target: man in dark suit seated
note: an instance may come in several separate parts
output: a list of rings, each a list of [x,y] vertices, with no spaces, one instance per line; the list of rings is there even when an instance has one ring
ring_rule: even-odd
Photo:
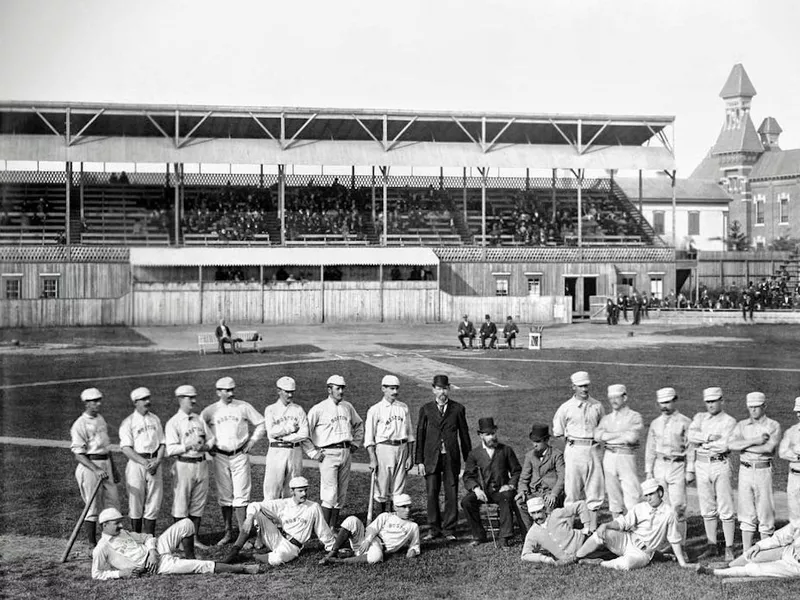
[[[422,540],[427,541],[443,535],[449,541],[456,540],[455,529],[458,519],[458,477],[461,467],[462,456],[466,459],[472,447],[466,419],[464,405],[449,399],[449,380],[447,375],[436,375],[433,380],[433,390],[434,400],[421,406],[417,423],[416,438],[416,461],[419,475],[425,476],[427,501],[427,518],[430,530]],[[444,484],[444,505],[443,515],[439,503],[439,494]]]
[[[473,341],[476,336],[476,332],[473,323],[468,319],[468,315],[466,313],[459,325],[458,330],[458,338],[461,345],[462,349],[468,348],[463,340],[468,339],[470,348],[473,348]]]
[[[487,314],[485,317],[485,322],[481,325],[480,332],[481,348],[486,349],[486,340],[489,339],[489,349],[496,349],[497,335],[497,326],[491,321],[491,317]]]
[[[536,497],[541,497],[549,511],[559,507],[563,506],[564,498],[565,465],[562,451],[551,446],[549,440],[550,438],[548,424],[534,424],[529,435],[534,448],[525,455],[522,470],[517,488],[516,502],[520,508],[520,515],[526,528],[530,529],[532,521],[527,509],[527,500]]]
[[[230,328],[227,326],[224,318],[221,318],[215,332],[221,353],[225,354],[225,344],[230,344],[232,352],[238,353],[237,343],[241,343],[243,340],[239,338],[233,338]]]
[[[463,478],[465,488],[470,492],[461,500],[461,505],[465,512],[473,537],[470,546],[476,546],[487,541],[486,532],[480,517],[480,504],[490,502],[498,506],[500,526],[500,547],[508,548],[513,534],[513,513],[514,499],[521,471],[521,466],[512,448],[499,442],[496,434],[497,428],[492,417],[479,419],[478,433],[481,439],[481,445],[470,452],[466,460]]]
[[[509,349],[512,349],[516,347],[516,343],[515,340],[519,332],[519,328],[514,322],[511,316],[508,316],[503,331],[503,336],[506,342]]]

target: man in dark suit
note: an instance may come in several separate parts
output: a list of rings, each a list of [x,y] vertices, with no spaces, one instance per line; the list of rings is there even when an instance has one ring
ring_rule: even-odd
[[[425,404],[420,408],[416,433],[416,461],[419,474],[425,477],[427,501],[427,517],[430,530],[422,540],[430,540],[442,535],[449,541],[456,540],[455,529],[458,519],[458,477],[461,467],[462,455],[465,460],[472,447],[466,419],[465,407],[449,398],[449,378],[445,375],[436,375],[433,380],[433,392],[435,400]],[[445,498],[443,516],[439,503],[439,494],[444,483]]]
[[[520,515],[526,528],[530,529],[532,522],[527,510],[527,501],[534,497],[541,497],[549,511],[562,506],[564,501],[564,495],[565,465],[562,451],[551,446],[549,440],[550,438],[548,424],[534,424],[529,435],[534,448],[526,454],[523,461],[523,465],[517,488],[516,502],[520,508]]]
[[[230,328],[226,325],[225,318],[221,319],[215,331],[216,338],[218,339],[219,347],[221,353],[225,354],[225,343],[230,344],[233,353],[238,352],[237,343],[241,343],[243,339],[237,338],[233,338]]]
[[[473,341],[476,336],[476,332],[473,323],[468,319],[468,315],[464,314],[462,322],[459,323],[458,332],[458,338],[461,345],[462,349],[468,348],[463,340],[468,339],[470,348],[473,348]]]
[[[465,512],[473,537],[470,546],[476,546],[487,541],[486,532],[480,517],[480,504],[490,502],[498,506],[500,526],[500,546],[506,548],[510,546],[510,540],[513,535],[513,509],[514,499],[521,471],[521,466],[512,448],[499,442],[497,438],[497,428],[492,417],[479,419],[478,433],[481,439],[481,446],[471,450],[466,460],[463,478],[465,488],[470,492],[461,500],[461,505]]]
[[[489,339],[489,349],[496,349],[497,333],[497,326],[491,321],[491,317],[487,314],[485,317],[485,322],[481,325],[480,332],[481,348],[486,349],[486,340]]]

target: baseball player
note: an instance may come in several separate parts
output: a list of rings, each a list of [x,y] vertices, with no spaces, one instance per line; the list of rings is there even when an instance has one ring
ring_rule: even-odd
[[[775,513],[772,480],[772,461],[781,436],[781,428],[779,424],[766,416],[766,396],[760,392],[747,393],[746,402],[750,417],[737,423],[730,438],[729,447],[730,451],[741,451],[738,481],[738,516],[742,535],[743,549],[745,553],[752,545],[757,523],[761,539],[769,538],[775,531]]]
[[[166,423],[165,432],[166,454],[177,458],[171,469],[173,480],[173,500],[172,515],[175,522],[188,517],[195,526],[195,546],[204,547],[196,538],[208,496],[209,484],[209,474],[206,453],[215,443],[214,436],[203,419],[193,411],[196,401],[197,392],[192,385],[180,385],[174,393],[179,405],[179,411]]]
[[[587,539],[576,555],[581,564],[592,564],[616,570],[631,570],[645,567],[650,563],[656,551],[668,541],[681,567],[689,567],[682,548],[683,539],[678,526],[677,516],[671,506],[663,500],[664,490],[654,478],[642,482],[641,489],[646,501],[638,503],[626,515],[616,517],[613,521],[601,524],[596,532]],[[618,556],[608,561],[599,558],[591,559],[584,558],[603,546]]]
[[[107,508],[100,513],[99,520],[103,534],[101,539],[93,552],[92,579],[103,580],[137,577],[144,574],[204,574],[223,573],[258,574],[258,565],[232,566],[212,561],[195,559],[192,541],[195,533],[194,525],[190,519],[184,519],[173,524],[158,537],[124,530],[121,523],[123,516],[116,508]],[[183,545],[185,558],[181,558],[176,555],[179,544]]]
[[[265,500],[289,496],[288,480],[302,475],[302,442],[309,438],[308,422],[305,411],[297,404],[293,402],[293,396],[296,389],[296,381],[290,377],[281,377],[276,383],[279,398],[276,402],[267,406],[264,412],[265,427],[269,443],[269,448],[266,458],[263,488]]]
[[[416,558],[420,553],[420,543],[419,526],[410,519],[411,497],[404,493],[392,497],[392,503],[395,511],[382,513],[367,527],[356,517],[351,515],[344,520],[331,551],[319,563],[326,564],[333,562],[358,563],[365,562],[372,564],[384,561],[384,553],[389,554],[395,553],[407,546],[406,558]],[[348,541],[355,555],[347,558],[337,558],[336,554]]]
[[[532,497],[525,503],[532,523],[525,537],[521,557],[523,561],[536,563],[551,564],[561,566],[574,563],[576,554],[585,541],[589,523],[589,512],[585,502],[581,501],[566,504],[561,508],[557,508],[548,514],[545,499],[541,497]],[[585,526],[581,531],[573,527],[576,515]]]
[[[351,466],[351,454],[363,443],[364,435],[363,421],[349,402],[343,400],[346,384],[344,378],[339,375],[331,375],[327,381],[328,397],[311,408],[308,414],[310,441],[304,444],[304,449],[309,457],[320,462],[320,498],[325,521],[332,526],[336,525],[341,508],[345,503],[349,482]]]
[[[123,420],[119,430],[120,446],[123,453],[128,459],[125,473],[129,502],[129,518],[134,532],[155,535],[155,528],[163,497],[163,481],[161,465],[165,452],[165,440],[161,420],[150,411],[151,401],[151,394],[148,388],[138,387],[131,392],[130,397],[135,407],[134,412]]]
[[[601,403],[589,395],[590,378],[588,372],[580,371],[571,375],[573,396],[559,407],[554,415],[553,426],[553,437],[565,437],[564,457],[565,461],[565,486],[566,502],[574,502],[585,498],[590,512],[590,530],[594,531],[597,527],[597,513],[604,500],[604,486],[602,464],[599,445],[594,439],[594,431],[605,413]]]
[[[676,409],[677,394],[673,387],[660,388],[655,395],[661,414],[651,423],[648,434],[645,456],[645,470],[647,479],[656,479],[666,492],[666,497],[678,516],[679,526],[685,540],[687,531],[686,510],[687,505],[686,486],[695,480],[694,451],[689,447],[688,432],[691,420]]]
[[[96,388],[89,388],[82,391],[81,398],[84,404],[84,411],[71,427],[71,449],[77,462],[75,474],[84,503],[88,502],[99,480],[103,482],[92,503],[83,523],[83,528],[90,546],[94,548],[97,542],[96,538],[98,514],[105,508],[119,508],[119,499],[116,484],[118,477],[110,455],[110,443],[107,423],[99,411],[102,400],[102,393]]]
[[[334,536],[324,518],[320,505],[307,499],[308,480],[303,477],[294,477],[289,484],[292,494],[290,498],[267,500],[251,503],[247,507],[247,516],[234,545],[225,560],[226,563],[233,562],[251,534],[254,526],[258,537],[257,545],[264,544],[271,552],[253,555],[257,561],[274,566],[287,563],[297,558],[306,542],[315,534],[328,552],[332,549],[335,541]]]
[[[264,434],[264,417],[248,403],[235,398],[235,381],[229,377],[223,377],[216,382],[216,389],[219,400],[201,411],[201,417],[214,435],[214,445],[211,451],[218,498],[225,525],[225,535],[216,545],[222,545],[232,542],[235,538],[233,534],[233,515],[235,511],[238,524],[240,529],[245,518],[245,511],[250,499],[251,485],[251,473],[248,453]],[[251,436],[249,432],[250,426],[255,427]]]
[[[695,415],[689,428],[688,440],[696,448],[696,459],[695,463],[698,497],[708,543],[708,548],[697,558],[701,560],[717,556],[717,527],[718,519],[722,521],[725,544],[725,559],[728,563],[734,559],[733,550],[735,527],[735,516],[728,443],[737,421],[723,410],[723,390],[717,386],[703,390],[703,397],[707,411]]]
[[[377,505],[377,515],[391,508],[387,507],[390,498],[405,493],[406,474],[412,465],[414,454],[414,433],[412,427],[410,414],[407,404],[397,399],[400,385],[399,379],[393,375],[387,375],[382,378],[381,387],[383,394],[383,399],[368,409],[364,427],[364,444],[370,459],[370,468],[376,480],[374,498]]]
[[[608,399],[613,411],[603,417],[594,432],[594,440],[605,444],[605,452],[603,460],[603,470],[610,511],[614,517],[620,516],[624,511],[629,511],[641,500],[641,491],[636,469],[636,455],[644,428],[641,414],[629,408],[626,386],[620,384],[608,386]]]
[[[784,435],[779,447],[779,454],[780,458],[789,461],[789,471],[787,485],[787,498],[790,520],[800,520],[800,397],[796,397],[794,405],[794,411],[799,422],[787,430]]]

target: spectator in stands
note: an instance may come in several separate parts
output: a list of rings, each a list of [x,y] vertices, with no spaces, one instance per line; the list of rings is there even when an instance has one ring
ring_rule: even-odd
[[[221,353],[225,354],[225,343],[229,344],[233,353],[240,353],[240,351],[237,347],[237,344],[242,342],[242,339],[238,338],[234,338],[230,329],[226,324],[225,318],[221,318],[215,332]]]
[[[476,336],[476,332],[473,323],[468,319],[468,315],[464,313],[462,322],[460,322],[458,329],[458,338],[461,345],[462,349],[466,349],[467,347],[464,341],[465,339],[469,339],[469,348],[473,349],[473,341]]]
[[[514,349],[516,346],[515,342],[517,335],[519,332],[519,328],[514,322],[511,316],[508,316],[503,331],[503,336],[509,349]]]
[[[391,271],[391,280],[393,281],[397,281],[402,280],[402,273],[399,267],[398,266],[394,266]]]
[[[491,321],[491,317],[487,314],[484,322],[481,326],[480,331],[481,348],[486,350],[486,340],[489,339],[489,349],[496,349],[497,333],[497,326]]]

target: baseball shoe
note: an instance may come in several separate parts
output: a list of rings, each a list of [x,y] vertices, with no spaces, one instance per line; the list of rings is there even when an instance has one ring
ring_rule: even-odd
[[[449,533],[444,536],[446,541],[451,542],[457,541],[457,539],[458,539],[456,535],[452,533]]]
[[[604,560],[600,558],[582,558],[577,561],[579,565],[592,566],[599,566]]]
[[[227,544],[232,543],[236,540],[233,536],[232,532],[228,531],[226,531],[225,535],[215,544],[218,546],[222,546]]]
[[[474,539],[469,542],[469,546],[472,547],[476,547],[482,544],[484,544],[488,541],[485,539]]]
[[[436,532],[428,532],[421,540],[427,542],[432,541],[440,537],[440,534]]]
[[[729,563],[735,560],[734,551],[733,553],[733,548],[729,546],[726,546],[725,551],[725,561]]]

